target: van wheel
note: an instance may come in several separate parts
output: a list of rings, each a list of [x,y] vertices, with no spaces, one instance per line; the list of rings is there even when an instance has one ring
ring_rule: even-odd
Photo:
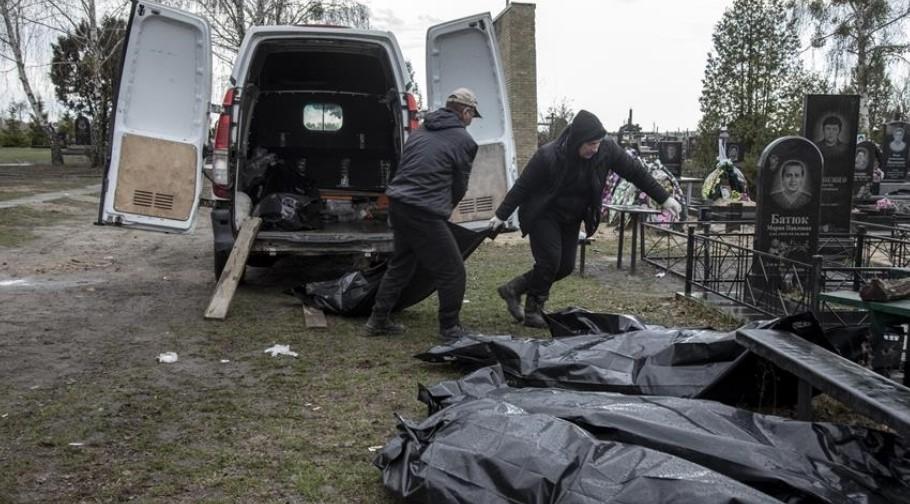
[[[214,273],[216,282],[219,280],[228,260],[231,251],[219,251],[215,250],[214,253]]]

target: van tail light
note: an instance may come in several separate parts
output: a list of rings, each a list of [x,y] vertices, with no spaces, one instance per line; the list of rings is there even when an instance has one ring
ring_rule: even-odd
[[[419,127],[418,112],[417,101],[413,94],[409,93],[406,93],[406,98],[408,113],[408,131],[415,131]]]
[[[222,110],[217,123],[214,140],[212,159],[212,178],[214,195],[221,198],[230,198],[230,190],[229,156],[232,121],[231,114],[234,102],[234,88],[229,88],[226,92],[223,101]]]

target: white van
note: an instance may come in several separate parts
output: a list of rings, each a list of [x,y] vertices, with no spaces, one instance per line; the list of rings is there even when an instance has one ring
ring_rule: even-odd
[[[395,174],[408,133],[418,126],[418,112],[404,58],[392,33],[339,27],[263,26],[250,29],[242,42],[221,107],[210,106],[211,66],[210,28],[205,19],[177,9],[142,1],[133,3],[115,109],[111,154],[101,199],[99,222],[105,224],[168,232],[190,232],[197,215],[205,175],[213,181],[212,216],[216,276],[221,273],[241,223],[252,214],[263,216],[264,222],[251,251],[250,264],[261,264],[284,253],[381,261],[392,251],[392,235],[386,220],[385,184]],[[479,146],[466,196],[453,213],[451,220],[471,228],[485,224],[517,176],[509,110],[491,17],[485,13],[434,26],[427,33],[427,94],[429,111],[441,107],[449,91],[462,86],[475,90],[484,117],[467,128]],[[209,135],[209,110],[220,112],[212,143],[212,169],[203,171],[203,148]]]

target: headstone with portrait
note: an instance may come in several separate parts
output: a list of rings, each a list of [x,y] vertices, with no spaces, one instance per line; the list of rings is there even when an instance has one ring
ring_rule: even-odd
[[[733,142],[728,142],[726,145],[726,152],[727,158],[731,160],[734,164],[738,164],[742,162],[744,154],[742,144]]]
[[[74,126],[75,145],[91,145],[91,136],[90,121],[84,116],[80,115],[75,119]]]
[[[910,133],[910,124],[904,122],[896,121],[885,124],[884,129],[885,134],[882,146],[884,179],[886,181],[897,181],[904,182],[907,178],[910,148],[908,148],[908,133]]]
[[[831,232],[849,232],[852,204],[856,140],[858,124],[859,104],[859,95],[806,95],[803,135],[814,142],[821,152],[824,160],[821,184],[821,229]]]
[[[774,291],[789,292],[807,284],[809,271],[805,267],[778,260],[784,258],[809,264],[818,247],[820,204],[822,200],[822,177],[823,156],[816,144],[803,137],[790,136],[777,139],[765,148],[759,159],[759,173],[757,185],[757,208],[754,249],[771,254],[777,257],[756,256],[751,275],[753,285]]]
[[[879,164],[879,152],[878,147],[873,141],[863,141],[858,143],[856,148],[854,168],[853,195],[854,204],[860,201],[869,200],[878,193],[877,189],[878,183],[881,178],[881,170]]]
[[[682,159],[682,141],[664,141],[659,143],[658,148],[658,156],[660,161],[674,176],[678,177],[681,175]]]

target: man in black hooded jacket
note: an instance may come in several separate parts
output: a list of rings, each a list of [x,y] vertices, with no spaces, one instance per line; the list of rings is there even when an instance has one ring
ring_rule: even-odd
[[[490,228],[499,229],[517,207],[522,236],[528,235],[535,264],[532,269],[498,288],[499,295],[506,301],[509,312],[518,321],[532,327],[547,327],[541,313],[552,284],[570,274],[574,267],[580,224],[584,221],[586,236],[592,236],[600,222],[602,191],[609,171],[613,171],[634,184],[670,211],[679,214],[681,207],[640,164],[611,139],[605,138],[606,132],[598,118],[586,110],[581,110],[558,139],[539,148],[490,220]],[[521,295],[527,295],[523,313],[521,307]]]
[[[453,209],[466,193],[471,169],[478,147],[466,129],[478,114],[476,97],[470,89],[460,88],[448,95],[445,107],[427,115],[421,127],[409,137],[403,149],[401,161],[394,177],[385,190],[390,202],[389,215],[394,235],[394,251],[380,284],[366,328],[370,336],[403,332],[403,327],[390,319],[390,314],[403,290],[409,283],[419,264],[430,272],[438,293],[440,337],[444,340],[456,339],[464,334],[459,317],[465,291],[466,277],[461,252],[447,224]]]

